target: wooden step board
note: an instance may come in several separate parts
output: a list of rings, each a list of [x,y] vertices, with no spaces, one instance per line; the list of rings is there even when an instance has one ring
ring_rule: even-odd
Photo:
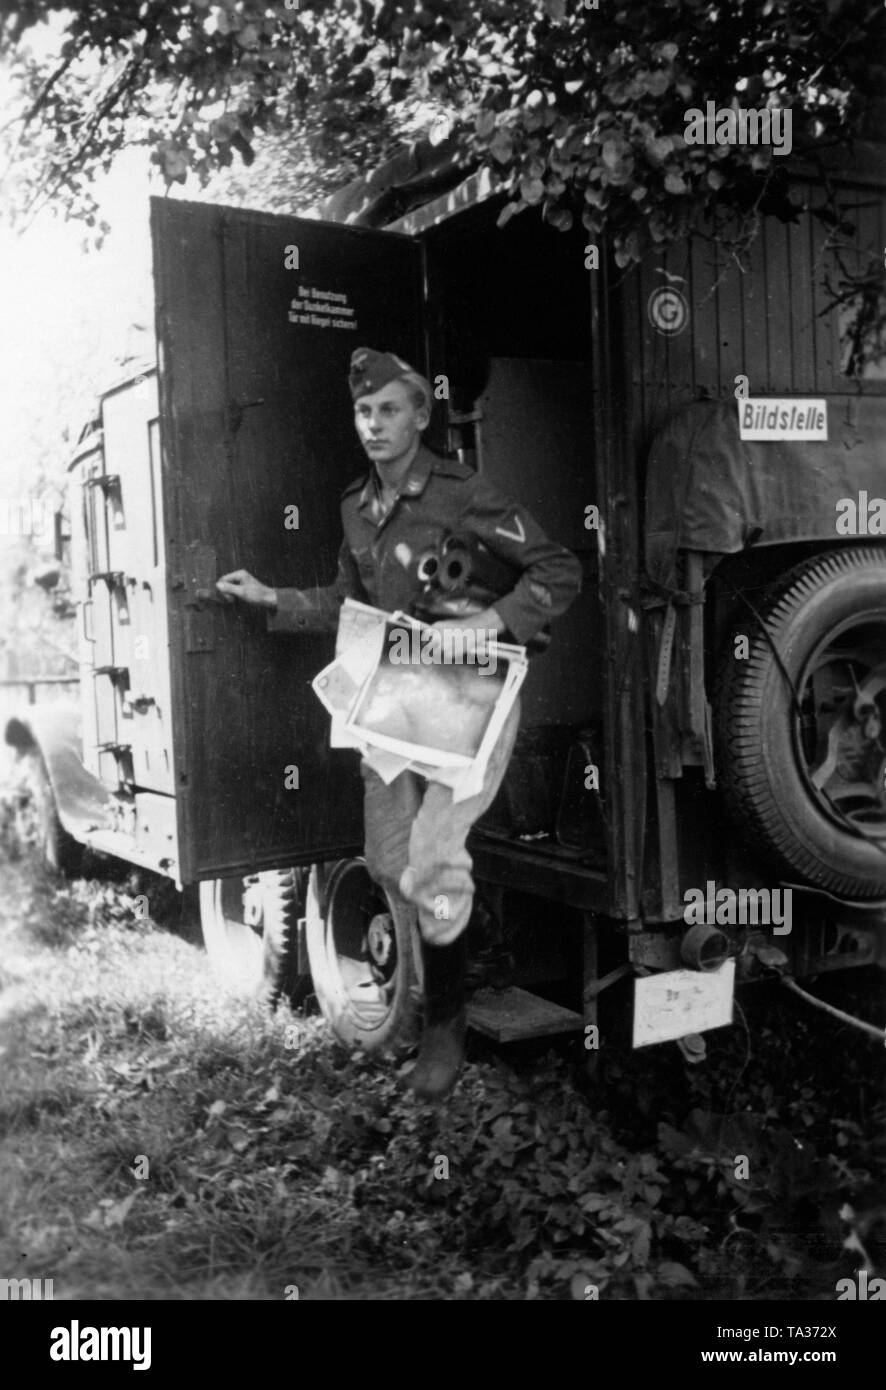
[[[583,1030],[583,1018],[580,1014],[515,986],[502,991],[483,989],[474,994],[468,1004],[467,1010],[469,1026],[501,1043]]]

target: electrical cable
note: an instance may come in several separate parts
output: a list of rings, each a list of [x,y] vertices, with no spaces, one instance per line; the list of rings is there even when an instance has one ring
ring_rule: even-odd
[[[831,1005],[802,989],[794,980],[782,977],[780,983],[784,986],[815,1007],[820,1009],[838,1020],[858,1029],[881,1043],[886,1039],[883,1029],[878,1029],[873,1025],[858,1019]]]

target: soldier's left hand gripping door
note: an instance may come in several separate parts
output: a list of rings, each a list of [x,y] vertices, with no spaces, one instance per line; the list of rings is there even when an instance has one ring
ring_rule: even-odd
[[[350,852],[362,843],[362,788],[357,754],[329,748],[329,719],[309,684],[334,653],[334,636],[268,634],[263,610],[214,601],[214,579],[231,569],[244,568],[272,587],[303,587],[333,582],[341,536],[340,493],[368,467],[356,436],[347,378],[351,352],[363,344],[394,351],[425,371],[421,247],[407,236],[315,221],[155,198],[152,204],[173,710],[173,732],[181,873],[186,881]]]

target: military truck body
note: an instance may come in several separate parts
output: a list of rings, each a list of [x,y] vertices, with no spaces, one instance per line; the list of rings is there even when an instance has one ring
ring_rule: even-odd
[[[332,655],[332,638],[269,636],[262,616],[218,602],[215,578],[241,565],[276,587],[331,582],[340,540],[339,493],[364,468],[345,382],[351,351],[363,343],[394,350],[424,371],[436,389],[430,444],[459,454],[530,508],[548,533],[580,556],[584,589],[526,679],[522,734],[504,787],[470,842],[480,896],[516,961],[520,989],[478,995],[474,1024],[499,1039],[593,1028],[604,988],[669,972],[673,1006],[642,1002],[649,1042],[725,1021],[712,977],[802,976],[882,959],[886,910],[886,501],[881,532],[873,502],[886,494],[886,374],[882,360],[861,372],[845,346],[853,299],[834,290],[885,246],[881,164],[861,154],[839,180],[845,227],[838,239],[814,212],[829,194],[819,176],[796,175],[794,221],[767,220],[738,256],[699,236],[623,270],[580,229],[563,235],[529,212],[498,228],[501,198],[477,176],[400,214],[350,195],[331,200],[324,221],[169,200],[152,201],[157,359],[105,392],[71,459],[71,539],[81,635],[81,746],[63,716],[22,715],[6,738],[39,751],[67,835],[202,889],[209,941],[221,952],[245,937],[256,964],[270,895],[287,901],[271,964],[288,986],[309,977],[333,1028],[367,1047],[390,1040],[414,1015],[421,988],[413,925],[373,887],[361,863],[361,788],[356,755],[329,749],[328,719],[308,683]],[[824,412],[825,439],[742,440],[742,398],[755,402]],[[848,498],[857,503],[855,532],[837,526]]]

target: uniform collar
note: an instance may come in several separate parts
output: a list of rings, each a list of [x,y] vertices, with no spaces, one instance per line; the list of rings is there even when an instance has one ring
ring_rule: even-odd
[[[402,480],[391,509],[402,498],[413,498],[421,495],[425,488],[436,461],[435,456],[421,443],[406,474]],[[371,508],[374,501],[380,499],[381,491],[380,484],[375,466],[373,466],[361,490],[359,501],[359,509]]]
[[[410,497],[419,496],[423,492],[436,461],[435,456],[428,450],[424,444],[420,444],[415,457],[401,485],[398,495]]]

